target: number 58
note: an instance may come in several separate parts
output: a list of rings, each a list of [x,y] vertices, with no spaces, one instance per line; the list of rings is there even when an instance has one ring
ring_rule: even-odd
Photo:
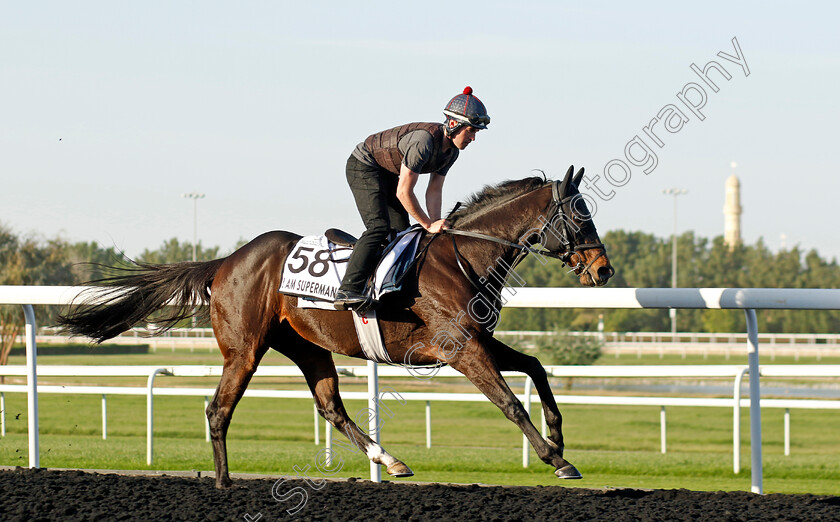
[[[317,251],[311,247],[305,247],[301,246],[292,254],[291,259],[300,261],[300,265],[295,266],[293,261],[288,263],[287,266],[290,272],[297,274],[308,268],[308,273],[314,277],[321,277],[329,270],[330,251],[326,249],[322,249]],[[310,257],[314,257],[314,262]]]

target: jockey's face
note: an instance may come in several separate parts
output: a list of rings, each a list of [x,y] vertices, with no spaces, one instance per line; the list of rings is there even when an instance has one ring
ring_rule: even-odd
[[[460,150],[464,150],[471,142],[475,140],[478,129],[468,125],[464,125],[461,129],[458,130],[456,134],[452,136],[452,143]]]

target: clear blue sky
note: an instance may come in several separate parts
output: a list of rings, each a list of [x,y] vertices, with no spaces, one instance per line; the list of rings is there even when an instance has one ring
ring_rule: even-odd
[[[837,227],[837,123],[840,119],[840,13],[836,3],[826,2],[522,2],[194,2],[6,2],[0,8],[0,221],[17,232],[118,246],[133,256],[170,238],[192,239],[193,205],[180,194],[195,191],[207,194],[198,204],[198,233],[202,244],[230,249],[237,241],[277,228],[310,235],[336,225],[358,234],[362,227],[344,178],[344,164],[353,147],[370,133],[410,121],[440,121],[447,100],[470,84],[487,106],[493,122],[463,154],[450,173],[443,195],[446,208],[488,183],[526,176],[537,167],[558,178],[571,163],[597,175],[612,158],[624,159],[624,146],[667,104],[680,104],[675,95],[689,82],[701,82],[689,67],[717,60],[733,77],[728,81],[716,76],[719,92],[708,89],[703,122],[692,116],[679,133],[663,133],[656,170],[645,176],[638,167],[612,199],[599,205],[595,221],[601,231],[622,228],[668,236],[672,225],[672,200],[661,189],[674,186],[690,190],[679,202],[679,227],[709,238],[723,233],[724,182],[734,160],[742,183],[743,235],[749,244],[761,237],[775,251],[784,233],[788,247],[817,248],[823,256],[840,257]],[[737,37],[751,74],[716,56],[719,51],[734,54],[731,38]]]

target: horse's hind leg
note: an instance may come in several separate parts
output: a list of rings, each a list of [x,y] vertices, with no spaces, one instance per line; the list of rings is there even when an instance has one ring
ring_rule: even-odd
[[[244,393],[261,359],[267,350],[267,346],[258,346],[248,349],[222,347],[225,358],[222,377],[212,400],[206,409],[214,455],[214,463],[217,488],[226,488],[233,485],[229,475],[226,446],[226,437],[233,411]],[[220,339],[220,346],[224,342]]]
[[[302,338],[295,333],[296,342],[285,343],[279,351],[291,359],[300,369],[304,375],[312,393],[319,413],[339,431],[343,434],[373,462],[385,466],[388,474],[397,477],[413,476],[412,470],[402,462],[391,455],[359,428],[348,415],[339,394],[337,372],[330,352]]]
[[[557,405],[550,387],[545,370],[537,358],[519,352],[492,337],[488,342],[488,346],[498,366],[500,371],[516,371],[524,373],[531,378],[542,402],[546,423],[550,431],[548,438],[549,443],[554,445],[562,457],[564,450],[564,441],[562,433],[562,416]]]

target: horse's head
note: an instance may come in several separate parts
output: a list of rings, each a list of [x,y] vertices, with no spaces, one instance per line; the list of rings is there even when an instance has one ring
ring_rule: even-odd
[[[578,190],[578,185],[585,171],[582,167],[573,177],[574,167],[570,166],[563,180],[551,182],[552,200],[548,208],[547,216],[539,218],[543,225],[539,235],[539,241],[549,253],[571,266],[581,283],[586,286],[603,286],[615,272],[608,259],[605,247],[601,242],[585,200]]]
[[[574,168],[570,167],[563,180],[547,182],[543,176],[507,181],[495,186],[488,186],[475,195],[459,210],[460,203],[450,214],[453,235],[461,235],[499,243],[511,249],[513,266],[529,252],[555,257],[570,265],[584,286],[603,286],[614,273],[591,218],[586,202],[577,187],[583,175],[583,168],[574,176]],[[536,243],[542,244],[542,250],[531,248]],[[485,262],[474,259],[474,263],[480,266]]]

